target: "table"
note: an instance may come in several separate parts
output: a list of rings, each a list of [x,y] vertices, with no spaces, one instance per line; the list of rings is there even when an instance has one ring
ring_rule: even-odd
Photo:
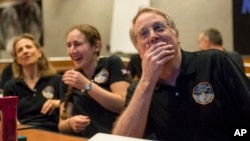
[[[23,125],[19,124],[21,125],[17,125],[17,130],[22,130],[32,128],[36,128],[34,126],[28,125]]]
[[[85,138],[72,136],[60,133],[52,132],[38,129],[32,128],[23,128],[19,127],[18,131],[18,135],[25,136],[27,137],[27,141],[70,141],[87,141],[87,139]]]

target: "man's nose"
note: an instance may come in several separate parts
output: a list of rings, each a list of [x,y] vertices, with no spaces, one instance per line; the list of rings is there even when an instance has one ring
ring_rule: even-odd
[[[151,30],[150,33],[149,38],[150,36],[150,41],[151,43],[155,43],[157,40],[158,42],[159,36],[160,35],[156,34],[158,33],[153,30]]]

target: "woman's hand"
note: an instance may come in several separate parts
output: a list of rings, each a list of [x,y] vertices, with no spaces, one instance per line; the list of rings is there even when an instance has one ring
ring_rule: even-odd
[[[42,114],[46,114],[51,115],[55,110],[55,109],[59,108],[60,104],[60,100],[52,100],[50,99],[48,100],[44,103],[42,108],[41,111]]]
[[[68,120],[68,124],[71,129],[76,133],[78,133],[83,132],[90,123],[90,120],[88,116],[78,115],[71,117],[66,120]]]
[[[63,76],[62,79],[64,83],[75,88],[79,89],[83,89],[86,84],[86,82],[89,82],[89,80],[79,72],[74,70],[68,70],[70,71],[66,71]]]

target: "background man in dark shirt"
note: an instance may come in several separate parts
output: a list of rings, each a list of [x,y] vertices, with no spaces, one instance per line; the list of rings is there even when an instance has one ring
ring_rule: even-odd
[[[199,46],[199,50],[217,49],[223,51],[240,67],[242,71],[244,71],[244,67],[243,60],[241,56],[238,52],[234,51],[226,51],[223,46],[223,40],[221,34],[217,29],[213,28],[208,28],[210,29],[205,30],[199,34],[198,41]]]

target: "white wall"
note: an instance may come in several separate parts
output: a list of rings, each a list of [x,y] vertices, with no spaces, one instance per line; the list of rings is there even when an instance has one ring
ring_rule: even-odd
[[[110,29],[112,14],[113,0],[43,0],[44,24],[44,29],[45,45],[44,50],[48,56],[67,56],[66,51],[66,44],[65,40],[67,31],[73,26],[77,24],[88,23],[86,24],[91,24],[96,27],[99,31],[102,37],[103,48],[102,50],[105,54],[105,47],[109,44],[110,36],[109,38]]]
[[[110,37],[111,37],[110,41],[111,49],[111,53],[121,52],[132,53],[137,53],[137,52],[130,40],[129,33],[129,29],[131,25],[131,22],[133,17],[136,13],[139,7],[142,6],[148,5],[150,4],[150,0],[135,0],[137,1],[131,0],[114,0],[113,10],[112,21]]]
[[[183,47],[184,50],[193,51],[197,50],[198,42],[198,34],[205,29],[212,27],[217,28],[221,33],[223,37],[224,42],[224,46],[228,51],[233,49],[233,29],[232,21],[233,23],[232,16],[232,1],[226,0],[151,0],[153,6],[157,7],[161,9],[169,14],[174,18],[176,23],[180,30],[180,36]]]

